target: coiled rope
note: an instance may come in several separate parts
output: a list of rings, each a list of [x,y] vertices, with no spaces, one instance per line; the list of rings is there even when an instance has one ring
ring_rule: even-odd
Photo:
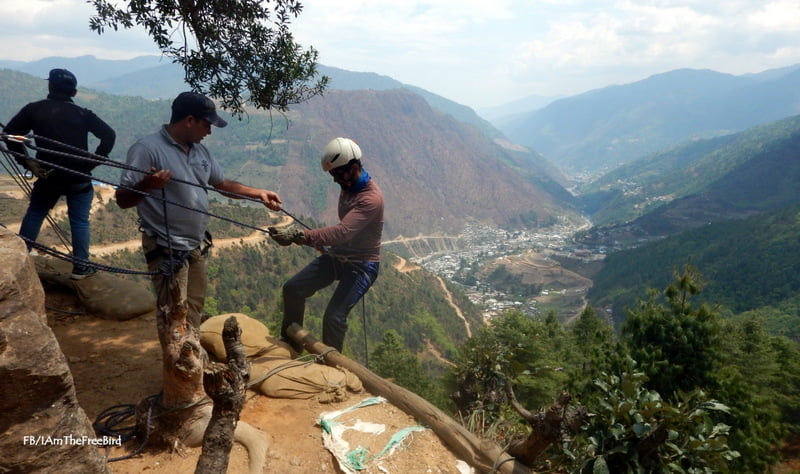
[[[136,404],[118,404],[104,410],[97,416],[92,424],[96,434],[119,439],[121,445],[137,437],[136,423],[129,424],[129,420],[136,415]],[[142,441],[134,451],[126,455],[107,459],[109,463],[131,458],[141,453],[149,441],[151,430],[152,421],[171,412],[187,409],[210,403],[210,398],[204,397],[197,401],[183,406],[167,408],[155,415],[153,413],[154,407],[159,406],[162,393],[147,396],[144,400],[147,406],[146,424]],[[106,445],[106,452],[108,457],[109,446]]]
[[[97,434],[119,439],[121,445],[137,437],[135,420],[137,404],[119,404],[107,408],[97,415],[92,425]],[[153,408],[159,404],[161,392],[144,398],[147,406],[147,414],[144,434],[142,441],[133,452],[123,456],[107,459],[108,463],[128,459],[141,453],[149,441],[151,424],[152,420],[173,411],[186,409],[211,402],[207,396],[197,402],[183,406],[170,408],[154,416]],[[316,363],[324,363],[324,355],[336,349],[331,348],[320,354],[303,356],[271,369],[258,378],[247,383],[247,389],[262,383],[270,377],[290,368],[309,365]],[[131,418],[134,418],[134,424],[130,423]],[[106,446],[107,454],[110,447]]]

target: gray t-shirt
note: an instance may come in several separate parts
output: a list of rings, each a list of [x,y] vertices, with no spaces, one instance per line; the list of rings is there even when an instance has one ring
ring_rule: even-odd
[[[180,180],[205,186],[214,186],[222,182],[224,178],[223,171],[205,146],[199,143],[194,143],[187,155],[180,146],[166,131],[166,125],[159,132],[143,137],[131,146],[127,154],[127,164],[140,170],[163,169],[172,171],[172,178],[164,188],[166,200],[178,203],[193,209],[208,211],[208,193],[206,189],[175,181]],[[176,250],[192,250],[199,246],[204,236],[209,216],[167,203],[166,208],[166,221],[169,225],[169,236],[172,242],[172,248]],[[143,231],[148,235],[156,238],[159,245],[167,247],[167,230],[165,224],[163,200],[147,197],[136,207],[142,222]],[[120,181],[122,185],[132,186],[142,178],[142,173],[137,171],[123,170]],[[153,190],[150,194],[162,198],[162,190]]]

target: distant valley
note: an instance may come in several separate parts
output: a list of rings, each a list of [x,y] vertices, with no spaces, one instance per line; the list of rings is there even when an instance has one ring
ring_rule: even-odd
[[[386,76],[323,68],[333,78],[328,92],[282,113],[250,109],[241,118],[224,114],[231,124],[204,139],[229,177],[280,192],[287,212],[313,227],[336,222],[337,187],[319,167],[320,149],[334,136],[354,137],[364,149],[364,165],[385,192],[387,207],[380,276],[349,317],[344,354],[442,407],[465,409],[458,418],[467,428],[495,438],[527,428],[509,420],[502,385],[511,386],[523,407],[547,407],[555,394],[567,392],[596,416],[589,431],[576,435],[566,457],[587,456],[598,471],[624,471],[623,451],[638,459],[643,447],[676,461],[675,469],[742,472],[789,471],[789,461],[777,466],[783,454],[797,467],[800,310],[800,70],[797,65],[742,77],[702,70],[673,70],[637,82],[591,91],[485,120],[469,108]],[[26,103],[44,97],[43,71],[55,66],[73,67],[82,83],[76,101],[96,112],[117,129],[119,139],[111,159],[120,163],[133,140],[154,131],[167,120],[171,97],[184,87],[174,69],[146,58],[136,62],[109,62],[83,57],[14,64],[0,71],[0,122]],[[294,218],[214,195],[212,211],[229,219],[211,219],[210,229],[220,243],[209,262],[209,287],[206,309],[211,315],[238,311],[260,320],[275,334],[282,318],[282,284],[318,253],[305,246],[282,247],[236,221],[261,228]],[[143,268],[134,209],[120,210],[104,187],[92,206],[94,261],[123,268]],[[0,222],[15,231],[26,201],[12,183],[13,165],[0,180]],[[327,288],[308,299],[305,326],[312,335],[323,332],[320,317],[334,288]],[[98,180],[115,184],[120,170],[106,165],[95,172]],[[686,456],[693,442],[710,463]],[[46,230],[40,240],[58,246],[54,232]],[[68,227],[62,212],[54,212],[62,228]]]
[[[707,70],[680,69],[655,75],[633,83],[596,89],[582,94],[557,100],[542,108],[497,121],[496,126],[509,138],[527,147],[533,148],[555,163],[564,171],[597,175],[661,150],[701,139],[723,136],[800,113],[800,64],[780,69],[738,76]]]
[[[279,191],[290,213],[322,223],[335,221],[335,186],[318,168],[318,152],[333,135],[355,137],[365,151],[365,165],[387,194],[386,248],[456,282],[487,311],[513,306],[535,315],[554,310],[566,320],[588,305],[608,305],[607,295],[599,295],[591,282],[602,281],[606,292],[614,292],[613,274],[620,260],[602,257],[635,247],[646,254],[650,246],[697,228],[782,210],[797,203],[800,84],[797,66],[755,75],[733,76],[708,71],[676,70],[636,82],[554,100],[545,107],[488,122],[467,107],[384,76],[320,67],[333,80],[330,91],[281,115],[253,110],[205,139],[231,177]],[[87,57],[60,61],[75,70],[83,84],[77,100],[118,127],[119,140],[111,158],[123,162],[125,151],[136,137],[154,131],[168,118],[169,98],[184,87],[172,65],[141,59],[139,63],[109,63]],[[42,72],[60,63],[54,58],[34,64],[12,64],[14,70],[0,70],[0,116],[9,117],[25,103],[43,97]],[[658,263],[646,263],[644,284],[658,285],[678,266],[693,259],[677,252]],[[618,300],[609,314],[617,323],[623,311]],[[97,176],[113,182],[118,172],[102,169]],[[728,275],[713,274],[715,284],[723,284]],[[768,269],[749,269],[755,275]]]

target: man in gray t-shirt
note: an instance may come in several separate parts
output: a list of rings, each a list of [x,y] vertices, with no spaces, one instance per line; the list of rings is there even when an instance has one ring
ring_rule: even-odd
[[[209,98],[195,92],[183,92],[173,102],[170,123],[163,126],[159,132],[142,138],[129,148],[126,163],[135,169],[151,172],[147,175],[139,171],[125,170],[120,178],[121,185],[116,192],[116,201],[122,209],[136,206],[142,225],[142,246],[150,271],[170,269],[174,271],[172,280],[165,274],[154,275],[152,279],[157,295],[159,307],[170,303],[173,288],[170,283],[178,285],[181,300],[188,304],[190,322],[199,328],[207,288],[206,255],[202,246],[207,227],[208,215],[168,203],[174,202],[193,209],[208,211],[208,191],[202,187],[210,186],[234,198],[247,197],[262,200],[267,208],[279,211],[281,200],[275,192],[248,186],[236,181],[225,179],[221,168],[201,142],[203,138],[211,133],[211,125],[223,127],[228,124],[217,115],[215,105]],[[162,197],[168,201],[165,212]]]

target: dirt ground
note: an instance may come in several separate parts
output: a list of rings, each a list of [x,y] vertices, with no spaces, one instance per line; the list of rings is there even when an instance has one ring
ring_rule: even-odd
[[[128,321],[108,321],[86,314],[79,300],[68,291],[47,288],[48,321],[69,363],[75,382],[79,402],[92,422],[105,410],[120,410],[160,391],[161,385],[161,353],[157,338],[154,315],[148,315]],[[250,391],[240,419],[266,432],[269,440],[268,453],[263,473],[343,473],[335,456],[323,445],[322,432],[317,420],[322,413],[348,408],[373,394],[367,393],[355,394],[341,403],[323,404],[315,400],[274,399]],[[429,428],[409,434],[393,453],[369,464],[364,473],[457,473],[466,472],[456,458]],[[402,428],[418,426],[414,419],[387,402],[348,412],[348,417],[385,425],[385,433],[366,435],[352,431],[345,438],[353,449],[360,445],[368,449],[369,455],[375,455],[387,445],[390,437]],[[200,453],[200,448],[185,448],[176,453],[147,447],[143,452],[130,458],[110,463],[111,472],[118,474],[193,472]],[[247,473],[247,451],[236,443],[232,452],[228,473]],[[123,457],[132,454],[138,447],[139,440],[132,440],[121,447],[110,449],[109,458]]]

